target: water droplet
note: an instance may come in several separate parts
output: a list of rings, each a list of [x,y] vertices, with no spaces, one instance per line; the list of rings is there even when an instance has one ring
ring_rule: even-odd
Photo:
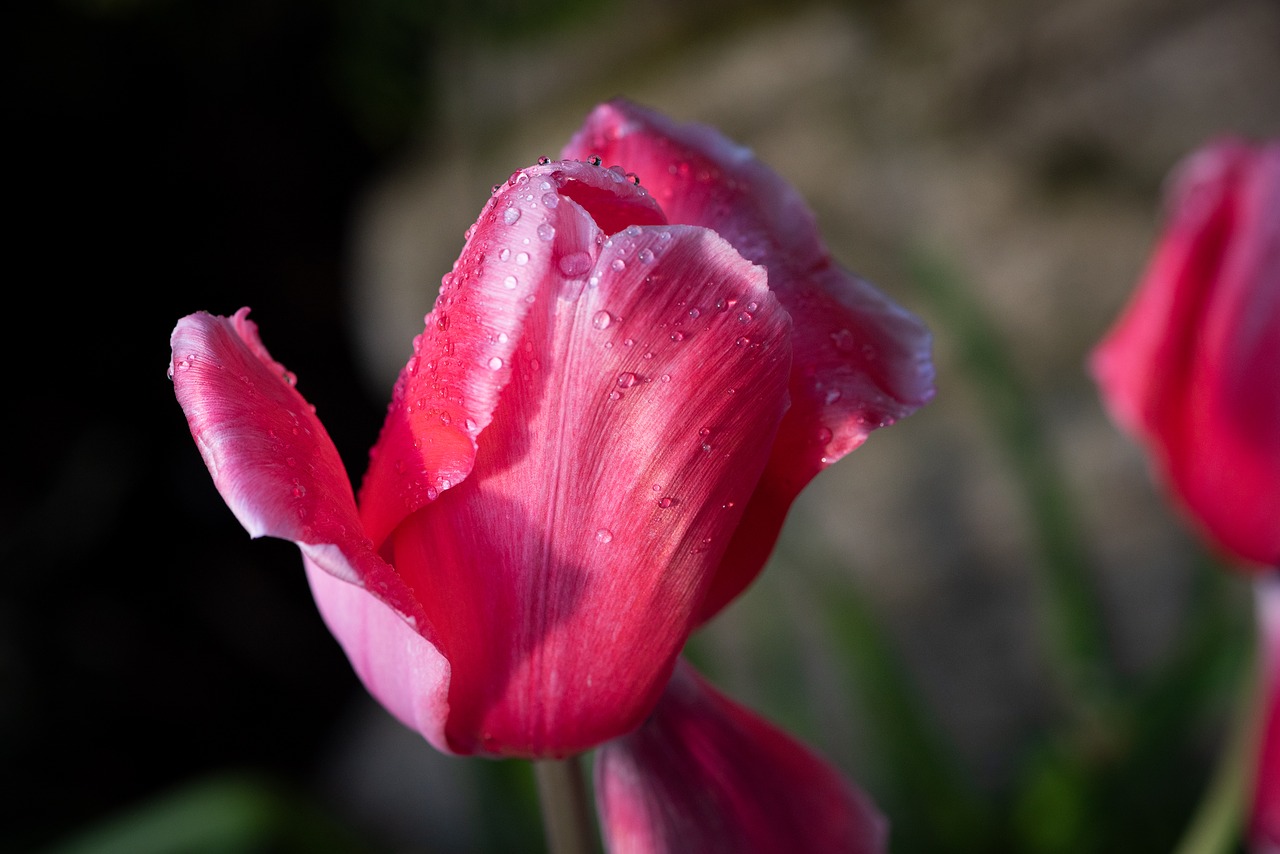
[[[561,257],[558,263],[559,271],[568,278],[578,278],[592,267],[591,257],[585,252],[575,252]]]
[[[670,374],[663,374],[660,378],[661,382],[666,383],[670,382],[671,378]]]
[[[508,289],[516,289],[519,280],[513,275],[508,275],[503,281],[504,286]]]
[[[510,258],[510,250],[507,248],[503,248],[499,253],[499,260],[505,262]]]
[[[448,412],[443,412],[439,414],[439,419],[442,424],[448,426],[451,422],[451,417]]]
[[[663,496],[657,503],[660,508],[666,509],[672,506],[675,502],[675,500],[668,496]]]
[[[595,537],[597,542],[603,544],[609,543],[613,538],[613,534],[608,528],[601,528],[596,531]]]
[[[633,347],[635,342],[633,338],[627,337],[629,338],[624,339],[623,344],[627,347]]]
[[[654,259],[654,254],[649,248],[642,248],[637,255],[637,259],[642,263],[646,264],[651,263]]]
[[[624,232],[628,236],[634,238],[639,237],[642,233],[639,226],[634,224],[627,227]]]
[[[662,488],[661,484],[657,483],[652,485],[652,490],[655,492],[660,492]]]
[[[623,395],[619,391],[615,390],[609,393],[608,397],[610,401],[616,401],[621,399]]]
[[[639,186],[640,182],[640,178],[636,173],[629,172],[624,175],[624,177],[630,180],[634,185]]]
[[[851,352],[854,348],[854,337],[852,332],[846,327],[831,333],[831,338],[837,350],[844,352]]]
[[[508,225],[513,225],[520,219],[521,211],[513,206],[506,209],[503,215],[504,222]]]
[[[591,155],[587,160],[588,163],[593,166],[599,166],[601,163],[601,158],[595,155]]]
[[[815,438],[818,443],[824,445],[830,442],[833,436],[833,434],[831,430],[825,426],[819,426],[815,434]]]
[[[746,311],[750,312],[754,312],[758,311],[759,307],[758,303],[754,301],[749,301],[745,307]]]
[[[622,388],[629,388],[633,386],[639,381],[639,377],[634,372],[623,372],[618,375],[617,381],[617,385]]]
[[[689,308],[688,315],[690,319],[696,319],[700,316],[701,312],[697,307]]]
[[[751,312],[747,311],[743,311],[739,313],[737,318],[740,323],[747,323],[751,321],[754,316]]]
[[[548,242],[554,239],[555,235],[555,228],[550,223],[544,222],[537,227],[537,234],[541,240]]]
[[[625,263],[620,257],[611,262],[611,269],[616,272],[622,272],[625,268]]]
[[[675,342],[679,342],[684,340],[684,334],[679,331],[673,331],[670,335],[670,340]]]
[[[522,266],[528,263],[530,255],[526,252],[521,252],[516,255],[515,260],[517,265],[521,265]]]
[[[751,339],[746,336],[740,336],[735,341],[736,346],[743,347],[747,346],[751,343]]]
[[[559,193],[549,192],[543,195],[541,201],[544,207],[552,210],[558,206],[560,199]]]
[[[603,330],[609,327],[613,320],[612,316],[606,310],[599,310],[594,316],[592,320],[592,326],[598,330]]]
[[[494,356],[488,362],[489,369],[498,370],[503,367],[503,361],[500,357]]]
[[[543,155],[538,157],[537,164],[544,166],[550,163],[550,159],[547,155]]]

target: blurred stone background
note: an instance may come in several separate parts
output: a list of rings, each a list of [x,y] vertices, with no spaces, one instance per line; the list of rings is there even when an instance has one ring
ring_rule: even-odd
[[[491,185],[542,154],[555,155],[594,103],[622,94],[679,118],[710,123],[751,148],[809,199],[834,256],[926,319],[936,335],[939,397],[822,475],[797,503],[774,560],[758,584],[692,643],[691,653],[726,691],[788,726],[865,784],[890,813],[906,851],[928,805],[905,799],[878,723],[894,685],[910,686],[973,793],[1029,792],[1010,820],[1045,826],[1001,838],[1042,841],[1041,850],[1169,851],[1218,749],[1227,709],[1203,722],[1202,742],[1163,827],[1144,836],[1073,829],[1070,775],[1028,774],[1028,757],[1067,721],[1066,750],[1120,751],[1113,728],[1084,721],[1078,681],[1064,678],[1036,500],[1053,501],[1087,592],[1096,594],[1114,679],[1137,684],[1172,658],[1187,635],[1207,558],[1152,483],[1140,452],[1107,422],[1085,369],[1086,355],[1128,297],[1158,231],[1161,180],[1181,157],[1216,134],[1280,135],[1280,5],[1272,0],[865,0],[845,3],[475,2],[464,4],[84,0],[31,5],[16,13],[9,80],[17,194],[10,381],[0,626],[0,774],[11,792],[0,814],[0,850],[38,850],[209,775],[243,771],[279,782],[382,851],[514,850],[490,827],[492,794],[528,787],[518,768],[439,757],[369,701],[316,616],[292,546],[248,540],[211,487],[165,378],[167,333],[182,314],[251,306],[271,352],[294,371],[358,478],[397,370]],[[1231,578],[1214,588],[1225,615],[1249,622],[1248,588]],[[901,667],[887,683],[869,678],[865,657],[880,644]],[[1031,452],[1010,451],[1008,400],[1033,438]],[[982,370],[984,342],[1013,370],[996,380]]]

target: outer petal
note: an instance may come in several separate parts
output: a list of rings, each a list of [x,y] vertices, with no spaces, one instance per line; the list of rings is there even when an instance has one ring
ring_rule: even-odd
[[[1254,779],[1248,829],[1251,848],[1257,854],[1280,851],[1280,568],[1257,581],[1257,609],[1261,695],[1259,699],[1262,703],[1257,764],[1253,768]]]
[[[791,501],[816,473],[860,444],[874,428],[891,424],[926,403],[934,395],[930,335],[918,318],[899,307],[867,283],[834,264],[817,231],[813,215],[794,188],[752,155],[708,126],[679,123],[622,99],[599,106],[565,149],[565,156],[597,155],[638,175],[674,222],[707,226],[728,239],[745,258],[768,268],[770,287],[794,319],[794,359],[790,381],[792,403],[758,492],[702,611],[706,620],[750,583],[770,554]]]
[[[520,270],[538,272],[521,327],[510,327],[511,346],[490,367],[509,375],[467,478],[399,524],[387,546],[440,633],[442,650],[452,665],[448,738],[454,751],[542,757],[574,754],[637,726],[660,693],[746,500],[760,475],[786,404],[791,321],[766,288],[765,275],[710,231],[689,227],[633,226],[605,241],[582,206],[562,190],[554,205],[556,238],[569,231],[582,258],[567,266],[541,258],[561,254],[556,245],[517,244],[530,255]],[[495,266],[474,281],[477,288],[501,288],[507,269]],[[537,192],[522,204],[521,222],[546,215]],[[494,239],[489,254],[506,244]]]
[[[242,308],[231,319],[198,312],[179,321],[171,336],[172,358],[169,370],[177,396],[203,458],[222,497],[252,537],[272,536],[294,541],[311,561],[345,582],[364,587],[404,617],[417,621],[423,614],[392,568],[375,554],[360,525],[349,480],[336,448],[312,408],[294,388],[294,377],[268,354],[246,309]]]
[[[1211,542],[1233,555],[1268,567],[1280,561],[1280,142],[1256,150],[1238,141],[1222,140],[1193,155],[1175,173],[1169,197],[1169,221],[1143,279],[1121,318],[1093,353],[1090,366],[1115,420],[1147,445],[1155,465],[1183,507]]]
[[[590,270],[600,232],[577,204],[558,205],[562,198],[588,204],[597,222],[619,231],[628,224],[664,223],[662,212],[649,195],[619,173],[581,162],[556,162],[516,172],[493,195],[470,230],[461,256],[443,279],[439,297],[397,383],[386,420],[361,487],[360,509],[370,536],[378,546],[402,519],[466,477],[474,463],[476,438],[490,422],[502,388],[510,381],[512,360],[525,318],[538,291],[550,279],[582,280]]]
[[[825,854],[886,851],[888,825],[867,796],[804,746],[711,688],[686,665],[681,664],[650,719],[638,730],[603,746],[596,757],[596,789],[602,826],[610,854],[676,854],[693,850],[705,854]]]

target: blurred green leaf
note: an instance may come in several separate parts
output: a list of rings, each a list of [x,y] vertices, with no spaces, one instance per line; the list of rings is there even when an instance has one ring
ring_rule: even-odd
[[[307,800],[267,780],[249,776],[230,776],[203,780],[139,806],[48,849],[46,854],[259,854],[372,854],[376,851]]]

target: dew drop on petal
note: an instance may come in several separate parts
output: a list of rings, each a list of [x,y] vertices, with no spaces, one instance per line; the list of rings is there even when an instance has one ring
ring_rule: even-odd
[[[749,311],[743,311],[739,313],[737,318],[739,322],[744,324],[749,322],[753,319],[754,315]]]
[[[488,361],[489,368],[493,370],[498,370],[502,368],[503,364],[503,360],[499,357],[495,356]]]
[[[633,386],[638,382],[639,378],[634,372],[621,372],[617,378],[617,385],[622,388],[629,388]]]
[[[672,506],[674,502],[674,500],[668,496],[663,496],[657,503],[660,508],[666,509]]]
[[[499,260],[505,262],[510,258],[510,249],[504,248],[498,253]]]
[[[516,255],[515,261],[517,265],[524,265],[528,263],[529,259],[529,254],[526,252],[521,252]]]
[[[555,228],[550,223],[544,222],[538,226],[536,231],[540,239],[548,242],[554,239],[555,235]]]
[[[508,225],[513,225],[520,219],[521,213],[520,209],[513,206],[506,209],[503,215],[504,222]]]
[[[612,316],[605,310],[599,310],[594,316],[592,320],[592,326],[598,330],[603,330],[609,327],[613,320]]]
[[[605,544],[609,543],[613,538],[613,534],[608,528],[601,528],[596,531],[595,538],[598,543]]]
[[[831,441],[833,434],[831,430],[825,426],[819,426],[815,434],[815,438],[819,444],[825,445]]]
[[[622,259],[618,258],[611,262],[611,269],[616,272],[622,272],[625,268],[625,263]]]
[[[639,251],[637,258],[640,262],[646,264],[651,263],[654,259],[654,254],[649,248],[644,248]]]
[[[690,319],[696,319],[700,316],[701,312],[697,307],[689,308],[688,315]]]
[[[558,206],[560,199],[559,193],[551,192],[543,194],[541,201],[544,207],[552,210]]]
[[[517,287],[518,281],[515,276],[509,275],[503,281],[504,286],[508,289],[514,289]]]
[[[670,340],[676,342],[680,342],[684,340],[684,334],[679,331],[673,331],[670,335]]]
[[[578,278],[591,268],[592,264],[590,255],[585,252],[574,252],[560,258],[558,265],[561,274],[569,278]]]

